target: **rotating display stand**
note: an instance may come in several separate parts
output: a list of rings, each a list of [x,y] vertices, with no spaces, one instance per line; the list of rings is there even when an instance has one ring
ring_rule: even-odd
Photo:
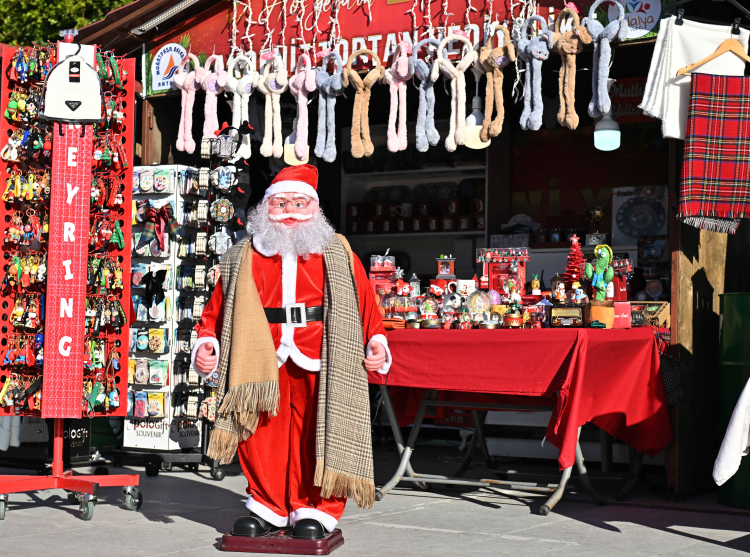
[[[100,487],[123,487],[127,508],[138,511],[142,503],[138,475],[75,475],[63,467],[63,431],[65,418],[125,416],[126,406],[119,397],[127,388],[127,357],[128,335],[127,311],[117,313],[126,323],[116,323],[110,310],[101,328],[92,322],[105,312],[90,315],[91,306],[114,308],[129,300],[130,253],[101,232],[119,230],[125,246],[129,246],[134,119],[135,60],[121,60],[92,46],[72,44],[72,34],[55,47],[2,48],[2,62],[6,77],[0,87],[0,137],[18,139],[18,153],[4,150],[0,167],[7,188],[0,210],[5,223],[2,253],[5,277],[0,302],[2,361],[0,368],[0,387],[13,384],[18,395],[1,401],[0,416],[29,416],[54,419],[51,476],[4,476],[0,478],[0,520],[5,516],[10,494],[50,489],[65,489],[70,503],[79,505],[82,520],[92,519]],[[40,120],[42,84],[55,62],[78,53],[101,77],[104,124],[77,126]],[[91,77],[90,69],[72,64],[62,68],[69,83],[80,83],[80,75]],[[97,268],[106,260],[106,284],[91,280],[92,261]],[[12,186],[16,177],[26,186],[43,184],[46,175],[46,188],[20,190],[29,195],[18,195]],[[113,283],[116,268],[123,272],[121,288]],[[8,283],[9,270],[16,266],[19,274]],[[107,197],[108,202],[98,202],[94,192]],[[18,219],[25,235],[18,239]],[[37,270],[36,280],[29,280],[30,270]],[[46,277],[40,269],[48,266]],[[81,71],[77,81],[74,69]]]

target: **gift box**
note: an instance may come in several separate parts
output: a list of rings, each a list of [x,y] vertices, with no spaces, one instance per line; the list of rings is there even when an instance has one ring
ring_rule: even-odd
[[[424,230],[423,217],[413,217],[409,219],[410,227],[410,231],[415,232],[423,232]]]
[[[444,232],[450,232],[455,231],[456,227],[456,218],[451,216],[444,216],[440,218],[440,230]]]
[[[433,216],[429,216],[423,220],[425,232],[435,232],[439,230],[438,218]]]
[[[631,326],[631,307],[629,302],[615,301],[614,304],[614,315],[613,328],[618,329],[629,329]]]
[[[467,231],[471,230],[471,217],[467,215],[462,215],[457,218],[457,231]]]
[[[669,329],[671,326],[671,307],[669,302],[630,302],[632,312],[641,312],[645,319],[645,324]]]
[[[364,213],[364,203],[346,203],[346,215],[347,219],[359,219],[365,216]]]
[[[585,319],[587,324],[597,321],[605,325],[605,328],[609,329],[613,328],[615,312],[614,302],[610,301],[601,301],[593,300],[586,306]]]

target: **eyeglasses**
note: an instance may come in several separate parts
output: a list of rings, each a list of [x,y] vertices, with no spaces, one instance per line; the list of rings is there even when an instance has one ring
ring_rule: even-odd
[[[281,209],[285,208],[287,204],[292,204],[293,207],[298,208],[306,208],[313,202],[312,198],[302,195],[298,195],[290,199],[279,196],[271,197],[269,200],[269,206],[272,208],[277,208]]]

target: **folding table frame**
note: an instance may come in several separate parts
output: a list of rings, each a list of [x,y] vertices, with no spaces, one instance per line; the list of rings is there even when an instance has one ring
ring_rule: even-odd
[[[427,489],[426,484],[442,484],[481,487],[500,487],[513,490],[552,493],[549,498],[539,511],[541,515],[547,516],[561,498],[572,473],[572,466],[564,469],[559,483],[542,485],[538,483],[505,481],[494,479],[471,480],[460,477],[454,477],[415,473],[410,463],[410,460],[427,408],[440,406],[472,410],[475,431],[463,463],[458,472],[461,475],[469,469],[476,445],[480,446],[486,462],[490,463],[480,417],[480,410],[527,410],[536,411],[553,409],[545,406],[525,406],[519,405],[448,401],[437,400],[438,390],[426,390],[406,445],[401,434],[395,411],[386,386],[380,385],[383,401],[401,458],[399,465],[393,477],[382,487],[376,491],[376,500],[380,500],[401,481],[416,483],[421,489]],[[585,467],[580,445],[577,440],[575,463],[582,486],[587,493],[600,505],[605,505],[606,501],[592,486]],[[580,426],[577,433],[580,437]]]

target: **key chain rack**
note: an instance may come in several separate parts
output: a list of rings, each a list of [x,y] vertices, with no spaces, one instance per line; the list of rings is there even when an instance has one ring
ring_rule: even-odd
[[[50,222],[60,215],[50,215],[51,183],[49,178],[54,141],[81,145],[92,126],[82,126],[80,137],[63,138],[78,127],[59,124],[59,130],[38,119],[43,81],[63,52],[69,55],[94,48],[92,61],[101,81],[104,123],[96,125],[91,153],[77,152],[77,163],[92,164],[92,181],[79,189],[90,202],[89,229],[78,227],[77,235],[89,235],[87,259],[108,263],[105,269],[96,268],[93,278],[87,260],[82,268],[89,268],[84,299],[73,302],[86,305],[90,298],[108,304],[105,310],[97,312],[98,330],[92,326],[84,338],[79,417],[124,416],[127,411],[125,395],[128,382],[127,352],[129,345],[131,202],[134,120],[135,60],[118,59],[93,47],[57,43],[57,47],[2,47],[2,64],[8,78],[0,82],[0,138],[8,140],[0,152],[0,177],[6,182],[0,212],[3,234],[2,257],[4,278],[0,292],[0,389],[14,373],[17,381],[11,403],[0,406],[0,415],[41,416],[40,409],[54,419],[53,452],[50,476],[5,476],[0,479],[0,519],[4,518],[10,493],[51,489],[65,489],[70,503],[78,503],[82,520],[91,520],[100,487],[123,487],[127,508],[137,511],[142,502],[138,475],[112,475],[76,476],[63,469],[63,417],[55,409],[75,404],[70,393],[44,389],[44,321],[48,255],[61,256],[48,251]],[[56,236],[52,245],[65,245]],[[79,261],[73,261],[71,267],[78,270]]]

